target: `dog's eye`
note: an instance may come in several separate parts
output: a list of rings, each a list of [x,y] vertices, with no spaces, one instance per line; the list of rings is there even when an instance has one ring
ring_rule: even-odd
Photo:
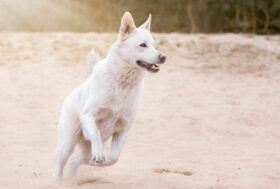
[[[138,46],[145,47],[146,47],[148,46],[144,43],[142,43]]]

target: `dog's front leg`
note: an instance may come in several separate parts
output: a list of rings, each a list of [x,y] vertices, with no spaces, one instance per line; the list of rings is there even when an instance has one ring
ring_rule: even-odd
[[[116,163],[117,162],[124,144],[127,137],[128,131],[129,130],[124,130],[113,134],[112,138],[110,154],[109,155],[105,160],[104,162],[96,164],[93,165],[101,167],[107,166],[110,166]]]
[[[83,132],[84,137],[91,142],[91,161],[98,163],[102,163],[105,159],[104,152],[104,144],[103,144],[101,135],[96,125],[95,119],[93,115],[93,113],[89,113],[81,115],[81,119]]]

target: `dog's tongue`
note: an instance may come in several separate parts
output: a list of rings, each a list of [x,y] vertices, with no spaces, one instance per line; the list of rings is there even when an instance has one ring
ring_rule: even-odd
[[[148,68],[151,68],[153,65],[145,62],[142,63]]]

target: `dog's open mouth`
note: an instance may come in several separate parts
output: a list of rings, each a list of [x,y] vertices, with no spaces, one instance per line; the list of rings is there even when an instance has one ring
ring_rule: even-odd
[[[147,69],[149,71],[155,73],[159,71],[159,66],[155,64],[151,64],[144,61],[139,60],[135,62],[137,63],[137,64],[142,67]]]

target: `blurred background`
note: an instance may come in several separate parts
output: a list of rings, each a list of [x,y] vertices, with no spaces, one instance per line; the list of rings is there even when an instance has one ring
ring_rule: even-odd
[[[196,33],[218,33],[231,32],[238,33],[275,34],[280,32],[280,0],[152,0],[89,0],[7,0],[0,0],[0,31],[9,32],[41,32],[60,31],[83,32],[114,32],[118,31],[120,19],[124,11],[128,10],[133,14],[136,24],[142,23],[147,17],[150,12],[153,14],[152,32],[173,32]]]
[[[280,0],[0,0],[0,149],[0,189],[91,189],[95,188],[104,189],[118,188],[125,189],[168,189],[172,188],[181,189],[191,188],[208,189],[280,189],[280,73]],[[54,153],[57,140],[56,130],[62,104],[66,96],[86,79],[86,54],[93,48],[104,57],[112,44],[117,38],[121,17],[126,10],[131,12],[138,26],[146,20],[150,11],[153,15],[152,28],[156,48],[167,55],[167,62],[162,65],[158,74],[147,74],[145,87],[137,115],[118,163],[114,166],[106,168],[96,168],[89,166],[81,166],[77,180],[58,184],[51,179],[55,161]],[[65,176],[67,179],[68,173],[66,166]]]

